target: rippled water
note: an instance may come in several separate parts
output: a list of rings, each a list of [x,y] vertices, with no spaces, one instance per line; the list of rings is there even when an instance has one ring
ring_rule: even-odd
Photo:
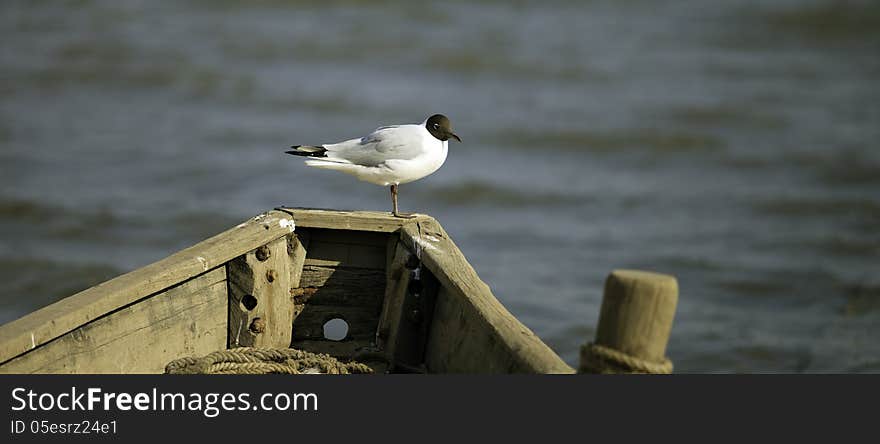
[[[382,124],[420,121],[433,112],[449,114],[465,143],[452,146],[446,166],[425,180],[400,187],[402,210],[426,212],[438,218],[503,303],[570,363],[576,364],[578,346],[593,335],[605,276],[613,268],[641,268],[675,274],[682,294],[668,352],[679,372],[880,371],[880,87],[880,7],[872,1],[744,1],[438,2],[426,6],[408,2],[180,1],[4,1],[0,7],[0,234],[1,323],[79,290],[158,259],[276,205],[386,210],[388,191],[344,176],[310,169],[281,152],[292,143],[315,143],[359,136]]]

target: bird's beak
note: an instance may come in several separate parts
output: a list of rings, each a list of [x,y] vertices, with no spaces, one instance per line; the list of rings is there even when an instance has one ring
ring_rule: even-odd
[[[450,133],[450,137],[453,138],[455,138],[460,144],[461,142],[461,141],[460,137],[453,133]]]

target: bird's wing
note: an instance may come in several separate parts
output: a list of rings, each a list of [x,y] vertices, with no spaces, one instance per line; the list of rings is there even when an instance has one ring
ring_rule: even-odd
[[[328,157],[347,161],[357,165],[370,166],[377,166],[391,159],[406,160],[413,159],[422,153],[422,136],[419,125],[398,125],[392,126],[380,127],[368,135],[359,139],[355,139],[331,145],[326,145]]]

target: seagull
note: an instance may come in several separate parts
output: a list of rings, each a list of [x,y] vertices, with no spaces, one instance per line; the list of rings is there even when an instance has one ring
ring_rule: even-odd
[[[450,120],[442,114],[434,114],[419,124],[408,124],[383,126],[363,137],[332,144],[312,145],[295,145],[286,153],[310,158],[304,161],[308,166],[339,171],[355,176],[359,180],[382,186],[390,186],[393,210],[392,214],[396,217],[407,218],[415,216],[405,215],[398,212],[398,193],[399,185],[417,180],[430,175],[442,166],[446,159],[448,151],[448,141],[451,137],[461,143],[460,138],[453,132]]]

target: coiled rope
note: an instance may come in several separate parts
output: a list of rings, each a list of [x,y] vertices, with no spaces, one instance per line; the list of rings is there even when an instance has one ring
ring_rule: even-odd
[[[270,349],[247,347],[216,351],[200,358],[192,357],[186,357],[174,360],[168,363],[165,368],[165,374],[339,374],[372,373],[372,369],[363,363],[355,362],[344,363],[326,354],[318,354],[295,349]]]
[[[588,343],[581,348],[581,371],[604,374],[615,373],[667,374],[671,374],[673,370],[673,364],[669,359],[665,358],[660,362],[645,360],[608,347],[593,343]]]

